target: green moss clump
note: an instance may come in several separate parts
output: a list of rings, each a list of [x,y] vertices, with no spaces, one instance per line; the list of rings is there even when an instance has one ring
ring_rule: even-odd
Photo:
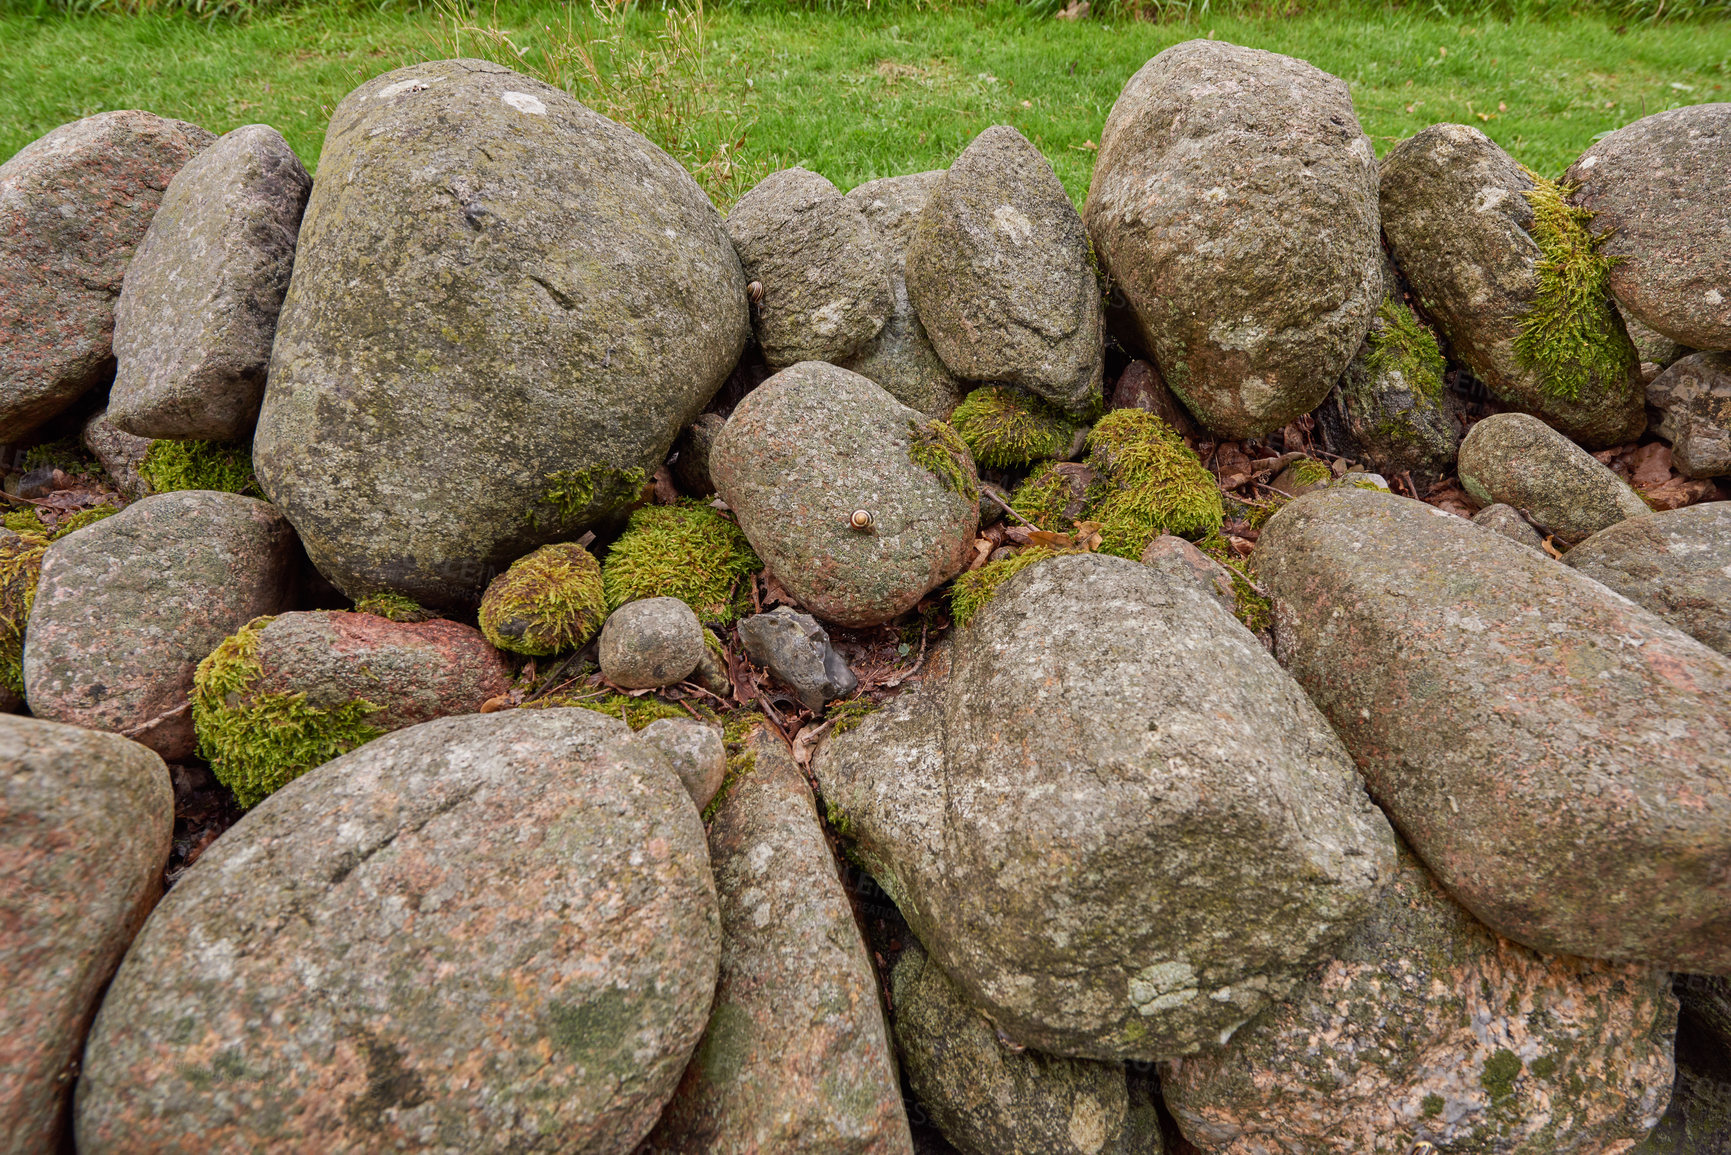
[[[1524,194],[1534,213],[1533,238],[1542,252],[1536,267],[1540,287],[1520,320],[1514,353],[1523,365],[1543,375],[1545,391],[1557,400],[1579,401],[1584,389],[1596,382],[1619,383],[1634,369],[1637,355],[1619,321],[1609,294],[1608,275],[1615,260],[1600,251],[1610,232],[1594,234],[1589,229],[1593,214],[1566,201],[1574,190],[1527,171],[1535,186]]]
[[[57,541],[78,530],[111,516],[119,511],[115,506],[104,504],[77,513],[60,521],[53,532],[51,540]]]
[[[1377,316],[1381,324],[1372,328],[1366,338],[1366,361],[1371,368],[1380,373],[1398,372],[1414,394],[1433,400],[1440,400],[1446,361],[1435,336],[1406,304],[1386,296],[1379,307]]]
[[[1292,480],[1296,485],[1313,486],[1323,484],[1333,480],[1334,475],[1332,469],[1322,462],[1307,457],[1292,463],[1288,468]]]
[[[957,626],[966,626],[995,595],[1003,583],[1016,574],[1043,560],[1077,552],[1073,550],[1059,550],[1043,547],[1027,547],[1016,555],[989,563],[958,577],[952,585],[950,594],[952,618]]]
[[[45,535],[49,532],[33,509],[20,509],[7,512],[0,518],[0,523],[7,529],[22,535]]]
[[[490,582],[479,605],[478,620],[483,635],[498,649],[529,656],[546,656],[581,647],[599,630],[607,612],[600,565],[586,549],[574,543],[558,543],[545,546],[518,560]]]
[[[640,731],[654,721],[666,718],[688,718],[692,716],[679,706],[650,695],[639,697],[616,693],[557,694],[524,702],[522,708],[530,709],[563,708],[569,707],[587,709],[624,721],[634,731]]]
[[[732,622],[749,606],[747,580],[764,567],[737,524],[703,503],[687,500],[674,505],[643,507],[633,513],[623,534],[612,545],[601,571],[608,608],[617,608],[629,601],[658,596],[671,596],[686,602],[702,621]]]
[[[832,723],[832,733],[838,735],[856,728],[868,717],[880,709],[880,704],[862,696],[834,702],[828,708],[825,715],[826,720]]]
[[[548,488],[542,499],[560,523],[571,525],[590,523],[609,517],[638,499],[649,480],[647,472],[639,466],[625,469],[604,465],[595,465],[578,470],[557,471],[546,476]],[[540,524],[534,510],[528,514],[531,525]]]
[[[99,461],[74,438],[69,437],[35,446],[24,451],[19,460],[24,471],[45,467],[57,468],[69,474],[91,477],[100,476],[103,472]]]
[[[1425,1096],[1421,1102],[1421,1113],[1424,1118],[1433,1118],[1441,1114],[1446,1106],[1446,1101],[1439,1095],[1433,1092]]]
[[[1262,634],[1272,626],[1273,610],[1271,600],[1257,591],[1248,563],[1233,553],[1222,536],[1216,534],[1198,543],[1198,548],[1205,554],[1222,565],[1230,573],[1235,603],[1234,615],[1253,633]]]
[[[1055,462],[1048,462],[1038,467],[1016,490],[1010,500],[1011,509],[1023,519],[1045,530],[1066,533],[1074,529],[1075,520],[1066,514],[1077,500],[1077,491],[1072,486],[1072,478]]]
[[[138,467],[138,473],[154,494],[187,490],[210,490],[264,497],[253,471],[249,446],[243,444],[193,440],[181,441],[159,439],[151,443]]]
[[[1219,532],[1225,516],[1217,481],[1173,428],[1156,415],[1137,409],[1119,409],[1100,419],[1089,436],[1089,465],[1096,470],[1096,497],[1091,501],[1088,518],[1102,524],[1100,551],[1137,560],[1153,537],[1166,533],[1197,540]]]
[[[26,629],[48,540],[38,523],[38,532],[31,533],[0,532],[0,684],[19,696],[24,693],[22,658]]]
[[[934,474],[950,489],[969,501],[977,501],[980,494],[978,477],[971,451],[954,427],[945,421],[933,420],[922,423],[917,421],[909,421],[909,455],[914,464]]]
[[[367,720],[382,708],[361,698],[330,709],[308,706],[305,693],[256,692],[253,685],[263,672],[256,656],[258,636],[274,617],[259,617],[228,638],[197,666],[191,702],[198,749],[219,781],[231,790],[242,807],[250,808],[302,774],[385,733]]]
[[[1069,449],[1080,426],[1039,399],[999,386],[985,386],[972,391],[950,416],[950,423],[980,465],[996,469],[1015,468],[1060,456]]]
[[[1480,1082],[1494,1103],[1513,1094],[1515,1082],[1522,1072],[1523,1064],[1519,1057],[1508,1049],[1498,1049],[1486,1062],[1480,1076]]]
[[[391,592],[381,592],[362,597],[354,603],[354,612],[374,615],[397,623],[417,623],[436,619],[439,615],[406,596]]]

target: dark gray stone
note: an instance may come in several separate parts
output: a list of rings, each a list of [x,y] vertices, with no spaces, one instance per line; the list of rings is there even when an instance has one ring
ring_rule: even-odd
[[[748,657],[787,685],[806,708],[820,714],[829,700],[852,694],[859,682],[841,655],[832,646],[826,630],[811,616],[781,605],[770,612],[748,617],[740,622],[737,630]]]
[[[1371,794],[1453,897],[1496,932],[1537,950],[1701,972],[1731,972],[1731,791],[1731,661],[1574,570],[1434,507],[1381,493],[1332,489],[1297,499],[1268,521],[1257,546],[1258,571],[1274,602],[1276,654],[1328,718],[1356,760]]]
[[[107,111],[60,127],[26,146],[0,167],[0,333],[0,430],[9,442],[62,411],[110,373],[116,301],[126,269],[176,171],[216,138],[198,126],[140,111]]]
[[[1611,290],[1622,307],[1656,331],[1692,349],[1731,350],[1731,234],[1731,198],[1726,197],[1725,176],[1731,169],[1731,103],[1692,104],[1645,117],[1599,138],[1569,169],[1563,180],[1579,186],[1572,201],[1593,212],[1595,231],[1610,230],[1604,251],[1617,260],[1610,270]]]
[[[117,365],[108,405],[108,421],[121,431],[144,437],[230,441],[250,439],[261,400],[279,311],[289,283],[300,220],[313,183],[295,153],[274,128],[250,124],[224,135],[176,173],[128,269],[116,309],[113,344]]]
[[[679,164],[639,135],[586,109],[559,90],[485,61],[422,63],[372,79],[345,98],[331,119],[281,316],[253,453],[261,485],[297,528],[319,570],[350,598],[390,589],[432,606],[473,606],[491,575],[543,543],[569,540],[622,512],[734,367],[749,330],[744,279],[715,207]]]
[[[1653,432],[1672,443],[1672,464],[1687,477],[1700,478],[1731,474],[1731,353],[1696,353],[1679,359],[1647,385],[1647,405],[1654,411]]]
[[[1523,514],[1533,525],[1567,543],[1576,543],[1621,520],[1650,512],[1648,506],[1626,482],[1567,438],[1535,417],[1519,413],[1498,413],[1476,423],[1462,442],[1458,457],[1458,472],[1463,487],[1482,505],[1507,504]]]
[[[20,1155],[61,1151],[67,1108],[87,1030],[102,993],[132,939],[161,894],[174,826],[174,794],[167,767],[153,751],[116,736],[40,720],[0,716],[0,874],[7,882],[0,890],[0,1043],[0,1149]]]
[[[606,679],[625,689],[657,688],[684,680],[696,667],[706,647],[703,627],[687,603],[675,597],[654,597],[629,602],[612,612],[601,629],[598,652],[601,671]]]
[[[1140,339],[1170,387],[1205,426],[1221,438],[1251,437],[1276,429],[1317,407],[1359,349],[1380,299],[1376,160],[1371,144],[1358,125],[1347,84],[1300,60],[1217,41],[1193,40],[1166,49],[1143,66],[1122,90],[1104,128],[1084,211],[1099,259],[1126,300]]]
[[[1626,519],[1588,538],[1565,554],[1567,564],[1626,597],[1719,652],[1731,656],[1731,502],[1716,501]]]
[[[956,159],[928,201],[906,253],[907,288],[913,305],[936,351],[956,378],[1016,385],[1074,413],[1084,412],[1099,401],[1102,388],[1103,326],[1100,296],[1084,225],[1045,157],[1014,128],[999,125],[984,130]]]
[[[904,915],[935,963],[1012,1041],[1047,1053],[1109,1060],[1169,1058],[1222,1044],[1237,1028],[1284,993],[1369,911],[1393,868],[1394,840],[1325,721],[1254,637],[1203,589],[1126,559],[1087,553],[1044,560],[1009,579],[946,649],[928,656],[926,680],[819,749],[812,764],[834,824]]]
[[[509,711],[429,722],[385,736],[290,783],[234,825],[199,858],[158,908],[115,977],[92,1032],[76,1097],[77,1142],[81,1152],[347,1149],[506,1152],[547,1148],[625,1154],[652,1128],[702,1033],[715,987],[721,934],[702,825],[687,793],[658,750],[613,718],[575,708]]]
[[[755,329],[767,363],[776,370],[805,360],[840,361],[857,353],[882,330],[893,304],[889,265],[876,234],[856,205],[847,201],[826,178],[798,167],[772,173],[740,199],[727,216],[727,230],[749,281],[762,285],[763,297],[753,306]]]
[[[691,496],[702,499],[713,496],[715,489],[710,473],[709,459],[714,445],[727,421],[720,415],[707,413],[700,416],[682,432],[675,445],[678,456],[672,467],[675,476],[683,490]]]

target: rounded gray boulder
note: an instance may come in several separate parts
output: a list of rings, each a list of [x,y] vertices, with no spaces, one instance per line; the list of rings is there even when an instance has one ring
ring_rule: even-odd
[[[1103,327],[1099,287],[1092,267],[1087,231],[1045,156],[1012,127],[999,125],[981,132],[951,165],[922,211],[906,254],[907,289],[920,321],[945,366],[959,379],[1014,384],[1074,413],[1098,404],[1102,388]]]
[[[116,373],[108,404],[108,421],[123,432],[151,438],[246,440],[251,435],[262,398],[278,313],[289,283],[299,226],[313,181],[284,138],[268,125],[247,125],[223,136],[178,171],[129,267],[116,310],[114,341]]]
[[[964,997],[1017,1043],[1052,1054],[1109,1060],[1170,1058],[1216,1045],[1287,990],[1369,911],[1393,867],[1394,839],[1325,721],[1251,633],[1196,583],[1121,558],[1087,553],[1044,560],[1009,579],[929,667],[929,679],[826,744],[812,762],[833,822]]]
[[[1731,502],[1717,501],[1629,518],[1596,533],[1567,552],[1565,563],[1649,610],[1678,629],[1725,655],[1731,656]]]
[[[287,785],[228,830],[188,871],[150,921],[117,974],[92,1032],[76,1097],[77,1145],[82,1152],[426,1148],[502,1153],[544,1146],[557,1134],[561,1150],[629,1153],[655,1122],[703,1030],[716,980],[721,933],[702,826],[685,790],[658,751],[614,718],[572,708],[510,711],[434,721],[385,736]]]
[[[1500,413],[1477,422],[1460,445],[1457,470],[1463,486],[1473,498],[1486,506],[1501,503],[1513,507],[1539,528],[1572,545],[1621,520],[1645,514],[1650,508],[1626,482],[1560,433],[1534,417],[1519,413]]]
[[[781,584],[817,617],[846,626],[876,625],[911,609],[923,595],[962,571],[978,520],[978,481],[970,454],[952,429],[905,406],[869,379],[828,364],[809,361],[782,371],[755,389],[737,406],[711,452],[711,472],[719,493],[733,511],[752,546]],[[868,525],[856,528],[851,518],[857,510],[869,515]]]
[[[253,452],[260,483],[295,525],[320,571],[351,598],[390,589],[432,606],[473,605],[491,574],[547,542],[573,539],[628,506],[736,363],[749,329],[744,277],[715,209],[684,168],[641,136],[592,112],[558,90],[488,62],[465,60],[419,64],[375,78],[345,97],[333,116],[302,227],[292,280],[282,310]]]
[[[599,640],[599,663],[603,676],[616,685],[629,689],[657,688],[688,678],[703,656],[706,646],[703,626],[686,602],[674,597],[656,597],[630,601],[611,613],[602,627]]]
[[[1170,387],[1204,426],[1221,438],[1251,437],[1276,429],[1317,407],[1359,349],[1381,298],[1375,154],[1357,121],[1347,84],[1300,60],[1216,41],[1192,40],[1167,49],[1146,63],[1122,89],[1104,128],[1083,214],[1097,254],[1132,315],[1139,338]]]
[[[1622,307],[1657,332],[1691,349],[1731,350],[1731,198],[1726,197],[1726,173],[1731,170],[1731,102],[1693,105],[1652,114],[1607,134],[1591,146],[1567,171],[1564,182],[1577,186],[1571,200],[1594,214],[1594,230],[1610,230],[1603,251],[1615,260],[1609,275],[1611,290]]]
[[[1378,803],[1452,896],[1496,932],[1542,952],[1631,961],[1698,973],[1731,973],[1731,705],[1731,661],[1577,571],[1424,503],[1356,489],[1331,489],[1300,497],[1269,520],[1257,545],[1258,571],[1274,602],[1276,654],[1334,725]]]

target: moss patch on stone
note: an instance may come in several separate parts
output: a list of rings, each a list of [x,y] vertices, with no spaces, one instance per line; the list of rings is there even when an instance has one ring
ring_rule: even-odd
[[[1494,1103],[1513,1095],[1515,1082],[1523,1070],[1523,1063],[1516,1054],[1506,1049],[1499,1049],[1487,1059],[1480,1075],[1480,1083]]]
[[[1137,409],[1118,409],[1101,418],[1088,437],[1089,464],[1098,474],[1087,517],[1102,524],[1100,551],[1136,560],[1154,536],[1168,533],[1195,541],[1220,532],[1224,517],[1220,491],[1213,476],[1173,428],[1156,415]]]
[[[951,424],[941,420],[909,421],[909,455],[914,464],[934,474],[950,489],[970,502],[978,500],[980,491],[976,467],[969,447]]]
[[[391,592],[381,592],[362,597],[354,603],[354,612],[370,614],[400,623],[417,623],[432,620],[440,616],[407,596]]]
[[[605,519],[637,500],[649,479],[645,470],[639,467],[625,469],[604,465],[594,465],[582,469],[558,471],[548,474],[542,503],[551,508],[555,520],[562,525],[581,525]],[[541,518],[532,510],[528,517],[532,525],[540,525]]]
[[[1386,296],[1379,306],[1377,315],[1380,325],[1373,326],[1366,338],[1366,361],[1373,370],[1380,373],[1398,372],[1415,394],[1440,403],[1446,361],[1435,336],[1406,304]]]
[[[1056,463],[1049,462],[1037,468],[1011,495],[1010,504],[1011,510],[1027,521],[1044,529],[1056,532],[1071,532],[1075,522],[1063,513],[1073,500],[1068,480],[1056,467]]]
[[[1233,553],[1222,536],[1216,534],[1198,543],[1198,548],[1225,568],[1231,576],[1235,604],[1234,613],[1238,620],[1254,633],[1262,634],[1272,626],[1272,601],[1257,590],[1249,563]]]
[[[35,594],[43,556],[49,543],[44,532],[22,534],[8,531],[0,533],[0,684],[19,696],[24,693],[22,658],[26,629]]]
[[[1535,186],[1524,194],[1534,213],[1533,239],[1542,251],[1536,269],[1540,287],[1520,320],[1515,352],[1521,363],[1542,375],[1546,393],[1559,400],[1578,401],[1593,382],[1618,382],[1628,375],[1637,356],[1614,311],[1607,280],[1615,259],[1600,251],[1610,232],[1595,234],[1589,228],[1594,214],[1567,203],[1573,189],[1528,172]]]
[[[48,532],[43,523],[33,510],[27,509],[10,510],[0,517],[0,525],[16,533],[27,535],[42,535]]]
[[[600,565],[587,550],[573,542],[547,545],[518,560],[489,584],[479,605],[478,622],[484,637],[498,649],[528,656],[548,656],[583,646],[600,628],[608,612]]]
[[[589,693],[555,694],[524,702],[521,708],[534,709],[573,707],[591,710],[624,721],[634,731],[641,730],[653,722],[665,718],[690,718],[690,714],[680,706],[650,695],[635,697],[626,694],[593,692]]]
[[[957,626],[966,626],[995,595],[1005,581],[1038,562],[1078,551],[1060,550],[1039,546],[1030,546],[1014,556],[990,563],[959,576],[950,589],[951,616]]]
[[[880,709],[880,704],[863,696],[832,702],[825,713],[825,719],[832,723],[832,734],[840,735],[856,728],[868,717]]]
[[[747,581],[764,566],[738,525],[704,503],[688,500],[672,505],[643,507],[632,514],[625,532],[613,543],[602,568],[602,581],[608,608],[615,609],[629,601],[660,596],[675,597],[687,603],[702,621],[732,622],[749,607]]]
[[[1080,426],[1039,399],[1007,388],[989,385],[973,390],[948,419],[979,465],[997,469],[1016,468],[1060,456],[1068,451]]]
[[[187,490],[210,490],[264,497],[253,471],[249,445],[245,444],[194,440],[180,441],[159,439],[151,443],[138,467],[138,473],[154,494]]]
[[[191,702],[198,749],[219,781],[233,792],[239,805],[249,809],[300,775],[385,733],[367,720],[382,708],[361,698],[330,709],[308,706],[305,693],[257,692],[253,688],[262,671],[256,655],[258,635],[275,618],[257,617],[218,646],[196,669]]]

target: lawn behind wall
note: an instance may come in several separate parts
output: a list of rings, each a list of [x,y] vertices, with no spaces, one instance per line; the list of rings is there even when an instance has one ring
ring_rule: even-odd
[[[976,133],[993,123],[1013,124],[1044,151],[1078,204],[1084,195],[1102,125],[1124,81],[1153,54],[1183,39],[1208,36],[1300,57],[1350,82],[1360,121],[1380,152],[1429,124],[1452,121],[1478,126],[1530,168],[1554,177],[1600,134],[1653,112],[1686,104],[1731,99],[1731,22],[1719,20],[1649,23],[1598,14],[1505,19],[1345,4],[1265,19],[1205,15],[1185,21],[1150,22],[1111,17],[1062,20],[1017,3],[929,7],[897,3],[840,11],[749,4],[712,8],[705,14],[698,79],[676,59],[661,80],[672,86],[701,84],[706,98],[688,106],[730,142],[728,180],[701,179],[724,204],[775,166],[804,164],[846,189],[874,178],[946,166]],[[0,159],[61,123],[107,109],[142,108],[222,131],[257,121],[279,128],[311,169],[315,165],[331,109],[357,83],[398,66],[452,53],[450,0],[445,9],[398,10],[307,5],[233,21],[170,15],[42,15],[0,7]],[[564,25],[580,4],[486,5],[463,15],[488,31],[508,33],[530,71],[546,65],[561,43],[607,33],[614,68],[655,66],[663,17],[646,9],[611,29]],[[641,83],[627,80],[623,120]]]

